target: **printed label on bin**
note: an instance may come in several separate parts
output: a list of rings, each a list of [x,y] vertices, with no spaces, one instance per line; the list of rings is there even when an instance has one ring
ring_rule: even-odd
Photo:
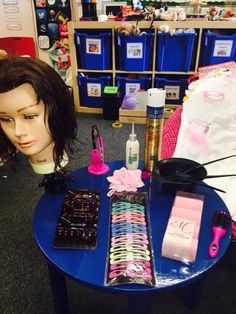
[[[134,59],[142,59],[143,57],[143,43],[127,43],[127,58]]]
[[[213,57],[230,57],[231,55],[233,43],[233,40],[216,40],[215,43],[213,55]]]
[[[98,84],[94,83],[87,83],[87,93],[89,97],[101,97],[101,84],[97,83]]]
[[[126,83],[125,89],[125,93],[127,94],[136,92],[136,91],[140,90],[140,83]]]
[[[180,98],[180,86],[177,86],[165,85],[164,88],[166,91],[166,99],[177,100]]]
[[[87,38],[86,41],[86,53],[89,54],[101,54],[101,39],[89,38]]]

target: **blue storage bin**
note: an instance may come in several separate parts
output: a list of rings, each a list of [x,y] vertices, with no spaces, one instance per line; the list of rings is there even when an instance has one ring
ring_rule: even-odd
[[[194,41],[197,33],[177,33],[172,35],[165,33],[158,33],[157,48],[157,71],[168,71],[189,72],[191,63]]]
[[[221,63],[231,61],[236,61],[236,34],[230,35],[224,36],[226,35],[219,35],[215,33],[211,33],[209,32],[204,34],[203,39],[203,52],[202,65],[208,65]]]
[[[101,97],[105,86],[110,86],[110,82],[111,76],[89,77],[78,75],[78,77],[77,77],[80,95],[80,105],[85,107],[102,108],[102,99]]]
[[[124,95],[132,92],[136,92],[137,90],[144,89],[146,90],[150,88],[151,86],[151,77],[146,77],[135,79],[130,79],[126,77],[118,76],[116,78],[116,86],[118,86],[120,93],[121,97],[125,96]]]
[[[144,34],[140,36],[123,36],[119,33],[116,33],[116,41],[118,48],[118,67],[120,70],[133,71],[146,71],[150,70],[151,66],[154,34],[150,33]]]
[[[78,46],[79,58],[79,67],[89,69],[94,69],[94,70],[98,69],[102,70],[111,69],[111,33],[102,33],[98,35],[89,35],[85,33],[79,33],[75,33],[76,41]]]
[[[166,104],[182,104],[183,98],[185,95],[185,91],[188,87],[188,84],[187,79],[177,79],[173,80],[173,79],[164,78],[156,77],[155,82],[155,87],[158,88],[162,88],[166,90]]]

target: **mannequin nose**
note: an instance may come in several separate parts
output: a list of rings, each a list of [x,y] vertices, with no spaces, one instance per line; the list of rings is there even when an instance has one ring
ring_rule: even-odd
[[[26,127],[25,126],[25,122],[19,121],[15,121],[15,136],[19,138],[20,137],[27,135]]]

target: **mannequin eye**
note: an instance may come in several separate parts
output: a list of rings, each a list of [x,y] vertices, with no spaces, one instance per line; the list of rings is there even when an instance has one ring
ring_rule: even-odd
[[[31,115],[24,115],[24,119],[31,120],[35,119],[35,118],[39,116],[37,114],[33,114]]]
[[[9,123],[14,121],[14,119],[10,117],[0,117],[0,121],[5,123]]]

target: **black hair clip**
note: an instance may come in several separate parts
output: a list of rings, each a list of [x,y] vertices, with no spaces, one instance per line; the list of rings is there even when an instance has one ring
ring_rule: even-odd
[[[72,182],[74,179],[68,176],[66,176],[66,172],[63,170],[59,171],[56,171],[56,172],[44,175],[42,182],[39,185],[39,187],[45,187],[45,191],[49,193],[56,194],[65,191],[67,183]]]

